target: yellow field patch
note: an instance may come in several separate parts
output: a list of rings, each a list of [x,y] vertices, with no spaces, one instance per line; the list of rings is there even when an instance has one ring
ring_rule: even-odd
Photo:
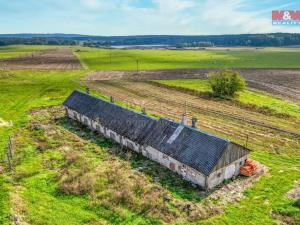
[[[0,119],[0,127],[5,127],[12,126],[12,122],[11,121],[9,122],[6,121],[1,118]]]

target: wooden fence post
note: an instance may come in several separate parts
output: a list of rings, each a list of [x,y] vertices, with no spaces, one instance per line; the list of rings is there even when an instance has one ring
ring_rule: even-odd
[[[8,168],[10,172],[12,169],[12,161],[13,155],[12,150],[13,152],[13,146],[12,141],[10,136],[8,142],[7,156]]]
[[[247,134],[246,141],[246,147],[248,147],[248,143],[249,137]]]
[[[13,150],[13,146],[11,137],[9,137],[9,146],[8,150],[9,150],[10,159],[14,158],[13,157],[13,152],[12,154]]]
[[[12,167],[10,157],[8,151],[7,154],[7,156],[8,168],[10,172],[12,169]]]

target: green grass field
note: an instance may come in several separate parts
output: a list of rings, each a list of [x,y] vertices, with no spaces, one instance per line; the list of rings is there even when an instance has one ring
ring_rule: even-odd
[[[0,59],[17,57],[22,55],[31,53],[37,51],[47,49],[52,47],[47,46],[31,45],[13,45],[11,46],[4,46],[0,47]]]
[[[5,127],[7,126],[0,127],[0,155],[2,160],[5,154],[9,135],[13,134],[18,128],[25,126],[29,118],[28,111],[34,107],[47,106],[61,104],[66,96],[75,88],[79,86],[77,82],[78,78],[84,74],[83,72],[46,72],[24,71],[15,72],[7,71],[1,71],[0,76],[0,118],[6,121],[12,121],[13,125],[12,127]],[[8,224],[9,203],[7,191],[8,185],[5,180],[10,178],[0,174],[0,224]]]
[[[281,99],[262,92],[248,90],[244,90],[246,91],[239,92],[237,97],[235,99],[240,102],[245,104],[249,104],[264,108],[268,108],[278,113],[288,114],[296,117],[300,118],[300,107],[299,105],[286,100]],[[165,85],[172,87],[177,87],[186,89],[199,91],[201,93],[212,93],[208,80],[201,80],[194,79],[190,80],[167,80],[153,81]]]
[[[225,50],[200,50],[196,51],[188,50],[120,50],[113,50],[89,48],[75,48],[80,51],[77,54],[88,68],[92,70],[137,70],[137,59],[139,62],[139,70],[156,69],[196,68],[300,68],[300,51],[287,49],[260,49],[242,50],[238,49],[229,51]]]
[[[66,164],[63,153],[60,149],[61,145],[66,145],[83,156],[92,167],[106,163],[106,168],[119,162],[123,162],[127,171],[131,171],[132,167],[137,167],[146,162],[145,159],[121,157],[117,155],[115,161],[105,161],[104,157],[113,157],[107,153],[113,144],[97,137],[75,124],[71,126],[65,121],[58,121],[49,123],[56,126],[59,131],[55,136],[47,135],[38,129],[31,129],[28,123],[33,118],[29,115],[29,111],[37,107],[60,105],[74,88],[82,88],[78,80],[87,74],[89,70],[81,71],[0,71],[0,118],[6,121],[12,121],[13,126],[9,127],[5,126],[0,127],[0,155],[2,160],[5,154],[8,136],[15,134],[18,140],[18,147],[16,155],[16,170],[12,173],[0,173],[0,224],[10,224],[10,207],[15,204],[22,209],[29,223],[34,225],[47,224],[71,225],[86,224],[163,224],[162,220],[149,214],[139,211],[138,205],[144,203],[141,197],[137,203],[130,207],[126,205],[114,206],[110,201],[114,200],[113,193],[106,192],[100,181],[100,188],[96,194],[70,195],[63,194],[57,190],[58,184],[57,175],[60,167]],[[296,224],[300,222],[300,209],[293,206],[294,200],[287,198],[286,194],[300,178],[300,161],[299,154],[287,156],[268,153],[262,150],[254,149],[250,156],[268,166],[270,170],[268,175],[263,177],[245,192],[245,198],[239,203],[226,205],[224,213],[207,219],[190,222],[179,211],[180,219],[173,224],[238,224],[272,224],[278,224],[272,215],[276,214],[293,220]],[[149,174],[145,173],[147,185],[155,184],[160,185],[171,193],[172,197],[180,201],[190,201],[196,204],[200,201],[195,190],[190,187],[174,183],[179,180],[174,178],[169,173],[155,182],[156,173],[161,172],[161,167],[148,163]],[[96,64],[98,57],[106,55],[105,50],[88,50],[92,52],[80,52],[82,59],[86,64],[90,63],[91,69],[129,69],[134,66],[128,63],[113,65]],[[254,96],[258,93],[247,92],[244,101],[250,96],[251,101],[257,99],[255,104],[261,104],[266,101],[272,100],[274,105],[296,115],[300,113],[289,104],[268,96]],[[152,63],[147,64],[147,68],[167,68],[177,66],[192,65],[181,62],[182,56],[178,56],[178,64],[173,64],[159,57],[164,51],[160,52],[156,60],[154,52],[137,51],[152,57]],[[24,202],[10,201],[15,193],[21,196]],[[199,82],[199,91],[208,91],[205,83]],[[35,120],[47,121],[47,115],[42,113]],[[36,147],[39,140],[46,144],[45,150]],[[69,135],[68,130],[76,132],[76,137]],[[180,52],[166,51],[166,54],[177,54]],[[129,182],[121,184],[127,188]],[[75,166],[67,169],[79,169]],[[183,54],[194,54],[189,51]],[[99,198],[94,205],[95,197]],[[284,57],[279,54],[278,58]]]

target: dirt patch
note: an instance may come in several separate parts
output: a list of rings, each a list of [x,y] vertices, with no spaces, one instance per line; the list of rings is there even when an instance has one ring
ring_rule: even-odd
[[[59,48],[55,49],[49,49],[22,56],[15,58],[6,59],[0,60],[0,69],[17,69],[15,70],[27,69],[58,70],[74,70],[82,68],[80,63],[77,57],[73,53],[71,49],[63,48]]]
[[[249,87],[252,88],[268,92],[272,94],[279,95],[295,101],[300,102],[300,69],[236,69],[245,77],[248,82]],[[91,73],[86,79],[95,81],[98,80],[149,80],[174,79],[206,79],[209,72],[214,72],[219,70],[213,69],[171,69],[169,70],[160,70],[134,71],[100,71]]]
[[[300,201],[300,181],[299,181],[295,184],[295,188],[294,188],[287,193],[287,196],[290,198]]]
[[[237,179],[227,184],[213,192],[210,196],[211,199],[218,201],[219,204],[224,205],[229,203],[233,203],[238,202],[245,196],[243,194],[244,190],[250,187],[264,175],[269,171],[268,167],[264,166],[265,165],[258,163],[260,162],[255,162],[257,166],[257,169],[254,175],[250,177],[245,177],[241,176]]]
[[[299,224],[296,220],[295,218],[290,217],[286,215],[282,215],[277,213],[273,213],[272,215],[274,219],[278,220],[278,224],[281,225],[299,225]]]
[[[11,213],[11,224],[14,225],[29,225],[29,223],[25,222],[25,216],[27,209],[27,207],[24,201],[20,195],[21,195],[22,191],[22,187],[20,186],[15,186],[14,189],[14,191],[9,193],[11,204],[12,204]]]

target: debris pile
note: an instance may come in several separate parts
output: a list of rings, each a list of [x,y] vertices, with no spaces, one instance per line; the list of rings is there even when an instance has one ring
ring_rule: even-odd
[[[240,168],[240,173],[245,176],[249,177],[253,175],[254,174],[255,174],[257,167],[256,163],[252,160],[247,159],[245,165]]]

